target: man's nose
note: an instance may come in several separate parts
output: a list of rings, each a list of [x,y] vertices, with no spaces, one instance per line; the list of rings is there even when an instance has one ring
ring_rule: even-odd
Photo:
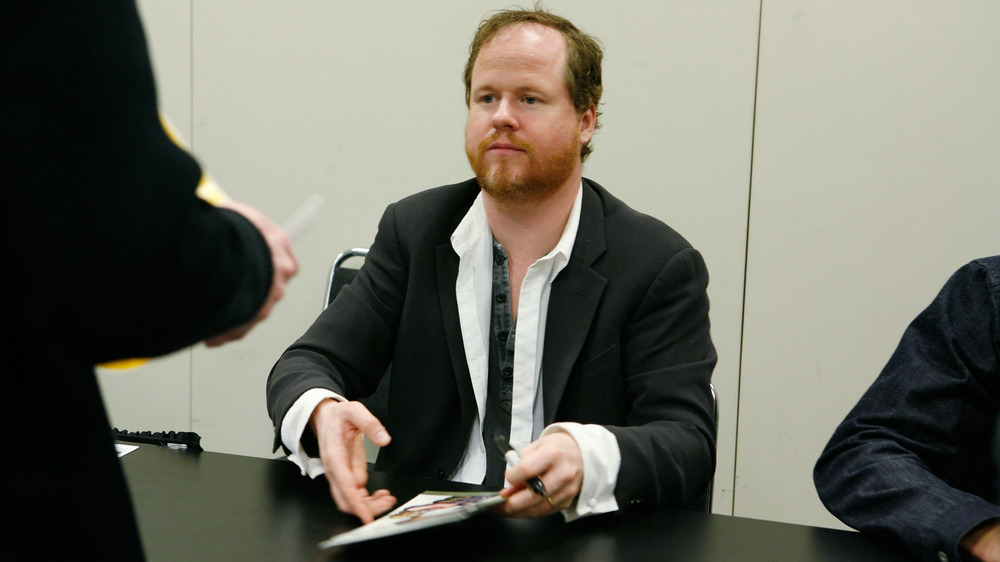
[[[493,128],[497,130],[516,130],[518,126],[515,109],[511,101],[506,99],[501,99],[497,104],[492,119]]]

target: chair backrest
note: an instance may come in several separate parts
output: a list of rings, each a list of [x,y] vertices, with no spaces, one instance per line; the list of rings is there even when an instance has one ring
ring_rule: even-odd
[[[353,258],[364,258],[369,250],[365,248],[353,248],[340,253],[335,259],[330,270],[324,301],[324,309],[330,305],[343,287],[350,284],[358,274],[358,268],[348,266],[347,262]],[[385,422],[386,414],[388,391],[391,370],[391,366],[386,371],[375,391],[369,396],[359,399],[376,417]]]
[[[324,309],[329,306],[342,288],[351,283],[357,274],[358,268],[347,267],[346,262],[353,258],[358,257],[363,258],[368,254],[368,249],[364,248],[353,248],[343,252],[337,256],[332,265],[330,271],[323,305]]]

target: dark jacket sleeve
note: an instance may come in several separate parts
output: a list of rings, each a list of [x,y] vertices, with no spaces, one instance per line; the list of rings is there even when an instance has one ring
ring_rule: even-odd
[[[941,552],[958,561],[958,541],[981,521],[1000,516],[997,500],[997,461],[993,454],[1000,403],[996,288],[988,266],[997,271],[997,259],[971,263],[955,273],[931,304],[909,326],[884,370],[835,432],[815,467],[814,478],[820,497],[829,510],[847,524],[859,530],[892,537],[921,559],[938,560]]]
[[[270,290],[273,263],[261,234],[241,215],[209,205],[194,195],[202,172],[195,160],[167,137],[160,123],[154,84],[142,28],[133,2],[57,3],[42,1],[6,5],[0,69],[14,87],[0,89],[0,125],[7,172],[3,207],[4,265],[11,291],[21,296],[25,316],[37,325],[25,328],[54,341],[82,360],[95,363],[116,358],[157,355],[178,349],[253,319]]]
[[[665,264],[650,286],[623,337],[624,384],[629,406],[626,426],[608,426],[618,442],[622,458],[615,493],[621,509],[645,504],[690,505],[702,495],[715,469],[715,432],[709,383],[717,358],[710,336],[707,293],[708,273],[701,255],[694,249],[688,248],[679,252]]]

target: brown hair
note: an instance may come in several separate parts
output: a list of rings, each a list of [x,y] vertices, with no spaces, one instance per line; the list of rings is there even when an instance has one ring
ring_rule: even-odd
[[[471,44],[463,76],[466,90],[466,105],[470,104],[472,71],[476,59],[482,47],[502,30],[510,26],[523,23],[535,23],[555,29],[563,34],[567,44],[566,84],[577,113],[582,114],[592,106],[598,107],[603,91],[601,69],[603,53],[600,43],[597,39],[579,30],[576,26],[566,19],[537,7],[531,10],[516,9],[497,12],[481,22]],[[581,157],[584,161],[592,151],[589,140],[581,149]],[[595,117],[595,128],[599,126]]]

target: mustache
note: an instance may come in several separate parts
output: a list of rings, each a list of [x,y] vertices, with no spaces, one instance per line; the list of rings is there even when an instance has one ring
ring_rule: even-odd
[[[503,142],[525,152],[530,156],[534,154],[533,147],[525,141],[514,137],[508,137],[503,140]],[[478,152],[481,154],[485,153],[491,145],[500,140],[501,136],[499,133],[494,133],[479,143],[478,148]]]

